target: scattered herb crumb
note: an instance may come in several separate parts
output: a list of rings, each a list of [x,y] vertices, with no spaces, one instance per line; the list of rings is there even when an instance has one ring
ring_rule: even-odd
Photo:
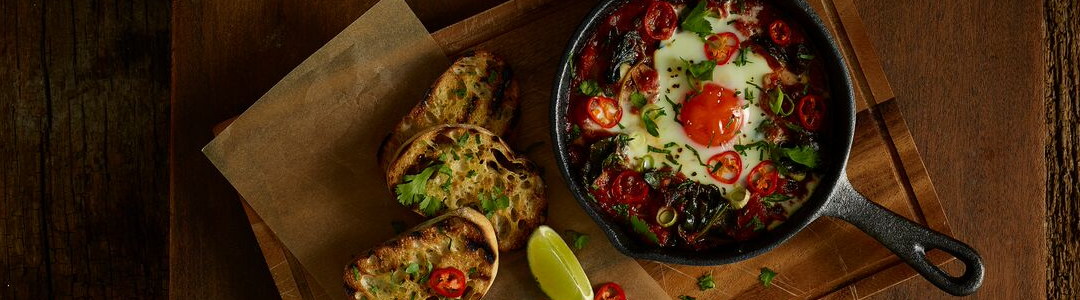
[[[759,280],[762,284],[762,285],[766,287],[770,287],[772,281],[778,273],[766,267],[762,267],[760,271]]]
[[[698,278],[698,284],[699,288],[701,291],[705,291],[710,289],[715,288],[715,283],[711,273],[707,273]]]
[[[684,295],[680,295],[678,298],[681,300],[698,300],[695,298],[690,296]]]
[[[573,230],[565,230],[565,237],[569,242],[574,251],[579,251],[583,249],[587,245],[590,240],[589,235],[580,233]]]

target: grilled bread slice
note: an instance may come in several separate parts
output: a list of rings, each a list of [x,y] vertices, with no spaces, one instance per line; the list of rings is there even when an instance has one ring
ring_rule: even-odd
[[[344,281],[347,292],[353,299],[441,299],[429,285],[431,271],[446,268],[454,268],[466,274],[465,291],[460,299],[473,300],[481,299],[487,292],[497,274],[499,257],[494,231],[489,221],[476,211],[468,208],[461,208],[429,220],[355,258],[344,270]]]
[[[426,216],[438,215],[447,209],[470,207],[484,213],[494,226],[500,250],[505,251],[521,248],[532,231],[545,221],[547,205],[544,184],[533,163],[515,154],[500,138],[484,128],[470,125],[445,125],[433,128],[418,135],[406,143],[397,159],[392,162],[387,174],[388,185],[395,193],[399,202]]]
[[[383,142],[377,155],[381,167],[386,170],[406,140],[431,127],[446,124],[470,124],[484,127],[501,136],[507,136],[516,119],[519,102],[517,85],[512,75],[511,68],[500,58],[488,52],[478,51],[459,57],[434,83],[429,90],[424,100],[414,107],[396,126]]]

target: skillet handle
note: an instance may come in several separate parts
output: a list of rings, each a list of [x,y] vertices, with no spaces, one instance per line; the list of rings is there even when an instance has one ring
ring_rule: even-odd
[[[846,175],[842,174],[837,183],[828,205],[823,211],[824,215],[839,218],[855,226],[880,242],[912,267],[927,280],[939,288],[953,295],[960,296],[972,294],[981,286],[984,275],[984,265],[976,251],[962,242],[908,220],[865,198],[853,188]],[[958,277],[953,277],[940,268],[931,263],[925,253],[933,249],[939,249],[956,257],[965,264],[964,274]]]

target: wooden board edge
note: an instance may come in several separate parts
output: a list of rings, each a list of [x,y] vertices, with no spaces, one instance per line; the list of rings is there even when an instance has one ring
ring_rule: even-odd
[[[935,188],[916,145],[901,111],[898,106],[897,100],[893,99],[876,105],[873,109],[880,118],[884,128],[884,137],[890,139],[894,153],[895,160],[901,169],[906,185],[915,198],[912,204],[917,209],[917,214],[922,216],[922,222],[932,229],[947,235],[952,235],[952,230]]]
[[[556,11],[572,1],[538,0],[511,0],[441,29],[431,34],[433,38],[442,48],[445,54],[452,55],[459,53],[484,41],[489,40],[514,28],[527,23],[541,15]],[[499,28],[493,31],[489,28]]]

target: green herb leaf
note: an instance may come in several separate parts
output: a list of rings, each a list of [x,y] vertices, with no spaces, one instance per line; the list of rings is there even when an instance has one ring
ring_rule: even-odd
[[[469,170],[466,176],[468,178],[472,178],[476,176],[477,174],[476,170]]]
[[[464,98],[466,95],[467,89],[463,87],[458,89],[453,90],[453,92],[457,98]]]
[[[787,201],[793,199],[792,197],[785,195],[777,193],[778,194],[774,194],[766,196],[761,198],[763,202],[766,202],[775,203]]]
[[[647,151],[650,152],[658,153],[663,154],[670,154],[670,150],[657,148],[650,145],[647,146]]]
[[[419,264],[418,264],[414,262],[409,264],[406,268],[405,272],[413,276],[413,278],[418,278],[419,276]]]
[[[477,268],[475,267],[471,267],[467,272],[467,277],[470,277],[478,272]]]
[[[395,193],[400,204],[411,206],[416,203],[426,200],[427,196],[425,195],[427,182],[431,177],[442,165],[435,165],[425,168],[421,173],[414,175],[404,175],[404,182],[395,186]]]
[[[433,216],[435,215],[444,208],[443,202],[438,199],[431,197],[426,197],[419,205],[421,212],[426,216]]]
[[[497,80],[499,75],[498,71],[494,70],[491,72],[490,72],[488,77],[487,78],[487,82],[490,84],[495,84],[496,80]]]
[[[807,146],[800,146],[793,148],[781,148],[780,150],[783,155],[795,162],[810,168],[816,168],[818,164],[818,152],[811,147]]]
[[[460,147],[464,147],[468,143],[470,136],[469,132],[466,131],[463,136],[462,136],[458,139],[457,144]]]
[[[765,224],[757,217],[759,216],[755,216],[751,219],[750,223],[753,227],[753,231],[759,231],[763,229],[765,229]]]
[[[671,106],[674,113],[673,118],[676,123],[681,123],[679,120],[679,115],[680,115],[683,104],[681,103],[675,103],[666,95],[664,95],[666,103],[667,102]]]
[[[642,93],[636,91],[630,95],[630,99],[631,103],[635,108],[640,109],[646,105],[647,101],[645,97]]]
[[[812,60],[816,57],[815,56],[811,54],[801,53],[797,55],[800,59],[807,60]]]
[[[712,79],[712,75],[714,70],[716,66],[716,62],[711,60],[707,60],[700,62],[696,63],[692,63],[686,60],[682,60],[686,69],[687,75],[694,79],[701,81],[708,80]]]
[[[627,204],[618,204],[613,207],[613,208],[620,216],[627,217],[629,208]],[[591,195],[591,194],[592,193],[588,194]]]
[[[642,113],[642,120],[649,134],[655,137],[659,137],[659,134],[655,120],[661,116],[665,116],[666,112],[661,108],[654,108],[656,109],[651,109]]]
[[[571,230],[565,230],[565,236],[569,243],[571,247],[574,251],[579,251],[583,249],[587,245],[590,240],[589,235],[584,234]]]
[[[354,280],[359,281],[360,279],[360,273],[359,275],[358,267],[355,265],[353,265],[352,268],[352,272],[354,276]]]
[[[743,47],[741,48],[740,48],[733,62],[736,66],[740,67],[752,62],[748,61],[747,58],[747,52],[751,49],[748,47]]]
[[[570,141],[572,141],[576,140],[580,137],[582,133],[582,129],[578,125],[574,124],[570,129],[569,135],[568,137]]]
[[[659,241],[655,233],[650,230],[647,223],[636,216],[630,216],[630,222],[632,227],[635,232],[644,236],[651,241],[658,245]]]
[[[778,273],[768,268],[764,267],[760,270],[759,280],[762,284],[762,285],[766,287],[770,287],[772,280],[776,277]]]
[[[589,96],[597,96],[602,94],[603,92],[600,86],[594,81],[588,80],[581,82],[579,86],[579,91],[583,94]]]
[[[709,289],[715,288],[715,282],[710,272],[709,274],[705,274],[698,278],[698,284],[699,288],[701,291],[705,291]]]
[[[681,295],[677,298],[680,300],[697,300],[696,298],[689,296],[685,295]]]
[[[698,1],[698,3],[687,15],[681,24],[681,29],[688,31],[698,33],[698,35],[703,37],[712,34],[712,26],[705,18],[707,15],[707,1]]]

